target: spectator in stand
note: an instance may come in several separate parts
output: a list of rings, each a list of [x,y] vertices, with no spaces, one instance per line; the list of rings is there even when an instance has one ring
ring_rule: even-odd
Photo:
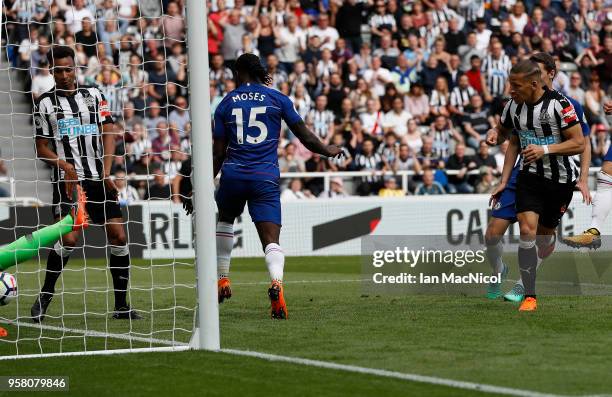
[[[410,147],[413,152],[419,152],[423,144],[421,130],[417,123],[416,119],[410,119],[407,124],[407,133],[402,139],[402,143],[406,143]]]
[[[570,78],[570,83],[569,88],[567,94],[574,99],[580,103],[584,108],[585,100],[585,91],[582,89],[581,84],[582,83],[580,73],[576,72],[572,72]]]
[[[437,157],[446,158],[450,155],[451,141],[453,140],[457,143],[463,142],[463,139],[453,126],[452,122],[446,117],[441,115],[436,117],[434,123],[431,124],[430,128],[429,135],[433,140],[433,150]]]
[[[498,166],[495,157],[490,155],[490,148],[484,140],[479,143],[478,151],[474,159],[478,168],[480,168],[484,166],[490,168],[494,174],[497,174]]]
[[[467,75],[461,75],[458,81],[458,85],[453,89],[450,95],[450,103],[448,108],[454,122],[459,124],[467,114],[464,111],[466,107],[470,104],[470,99],[478,93],[469,85],[469,79]]]
[[[391,81],[391,75],[390,71],[382,66],[382,62],[380,57],[372,57],[372,66],[364,72],[363,76],[367,84],[371,87],[373,94],[379,97],[385,95],[385,85]]]
[[[462,142],[456,145],[454,154],[450,156],[446,164],[446,168],[449,170],[459,171],[456,175],[449,175],[449,185],[450,193],[474,193],[474,187],[468,183],[469,178],[468,171],[476,168],[477,166],[476,162],[470,157],[465,155],[465,146]]]
[[[79,33],[82,29],[82,21],[87,17],[90,21],[94,21],[94,16],[88,8],[85,8],[85,0],[73,0],[73,6],[69,8],[66,12],[65,16],[65,20],[68,30],[73,34]]]
[[[329,16],[325,13],[321,13],[318,18],[318,24],[309,28],[308,32],[308,36],[318,36],[321,41],[321,49],[328,49],[333,51],[335,48],[335,44],[339,36],[338,32],[335,28],[330,26],[329,21],[330,23]]]
[[[328,102],[327,96],[323,95],[319,95],[316,99],[315,104],[315,108],[310,111],[307,117],[313,124],[314,128],[313,132],[321,139],[325,142],[329,142],[334,132],[334,114],[329,110],[327,110]]]
[[[190,118],[188,110],[188,105],[185,97],[178,96],[176,100],[173,107],[175,109],[170,112],[168,119],[169,123],[177,126],[179,133],[181,137],[185,134],[186,125],[190,122]]]
[[[431,93],[430,102],[430,114],[434,117],[441,116],[450,117],[450,113],[447,107],[449,103],[449,92],[447,80],[443,76],[439,76],[436,80],[435,87]]]
[[[228,15],[220,18],[219,23],[223,29],[223,39],[221,45],[221,52],[224,60],[227,67],[232,68],[237,58],[236,54],[237,54],[242,45],[242,38],[245,33],[247,33],[241,20],[240,10],[234,8]]]
[[[384,116],[380,108],[380,102],[376,99],[369,99],[367,102],[367,110],[359,116],[362,123],[363,132],[373,138],[381,141],[384,133],[383,129]]]
[[[279,159],[279,168],[280,172],[305,172],[306,170],[305,163],[303,159],[296,155],[296,147],[294,143],[290,143],[285,146],[282,156]]]
[[[33,76],[31,90],[34,101],[43,93],[50,90],[54,87],[55,83],[54,78],[51,74],[49,70],[49,65],[46,60],[39,63],[39,73]]]
[[[383,187],[379,190],[378,195],[380,197],[402,197],[406,195],[406,194],[402,189],[398,187],[396,178],[393,176],[386,176],[384,179],[384,183]]]
[[[132,186],[127,183],[126,178],[126,172],[121,170],[116,172],[114,181],[118,191],[118,200],[121,207],[127,206],[131,204],[135,201],[141,200],[137,190]]]
[[[385,167],[381,155],[375,152],[375,147],[373,139],[365,139],[361,148],[361,152],[355,157],[354,166],[355,170],[360,171],[370,171],[372,175],[361,177],[357,189],[357,193],[361,196],[366,196],[377,193],[380,187],[380,177],[377,172],[385,170]]]
[[[416,119],[417,119],[419,124],[423,124],[428,120],[430,111],[429,103],[429,99],[427,95],[423,92],[423,86],[419,83],[411,84],[410,93],[405,100],[405,106],[408,112]]]
[[[467,108],[466,113],[463,119],[463,129],[465,133],[465,140],[469,146],[478,150],[480,142],[484,140],[487,132],[492,126],[489,120],[488,114],[489,114],[488,110],[484,108],[482,99],[479,95],[475,95],[470,98],[470,103]]]
[[[394,132],[397,136],[401,138],[407,134],[408,126],[408,121],[412,119],[413,117],[408,111],[404,110],[404,102],[401,96],[397,96],[393,99],[392,106],[392,110],[386,113],[383,120],[383,129],[385,133]]]
[[[415,152],[406,144],[401,144],[398,151],[393,164],[392,169],[394,172],[401,171],[413,171],[417,174],[420,174],[422,169],[420,162],[417,157]]]
[[[171,146],[180,146],[180,140],[177,135],[170,133],[168,124],[164,121],[158,123],[156,128],[158,133],[156,138],[152,142],[152,152],[155,161],[160,162],[167,161],[170,157],[170,150]]]
[[[321,198],[341,198],[348,197],[348,194],[344,190],[343,179],[339,177],[335,177],[330,179],[330,189],[322,192],[318,197]]]
[[[476,187],[476,193],[481,194],[491,194],[494,190],[497,184],[497,181],[492,172],[491,168],[485,166],[479,168],[480,176],[480,180]]]
[[[146,200],[171,200],[171,190],[170,186],[167,182],[166,176],[160,168],[153,169],[153,173],[154,178],[152,184],[149,180],[148,186],[144,198]]]
[[[422,182],[423,183],[419,184],[415,190],[415,195],[441,195],[446,193],[442,185],[434,180],[434,173],[432,169],[428,168],[423,171]]]
[[[313,198],[314,197],[311,192],[303,188],[303,185],[301,179],[295,178],[290,181],[290,182],[288,187],[281,192],[280,201],[291,201],[305,199]]]
[[[345,39],[348,45],[354,53],[360,50],[362,41],[361,36],[361,27],[363,20],[364,3],[356,0],[347,0],[342,2],[335,16],[335,22],[339,35]]]
[[[151,101],[148,107],[148,114],[145,118],[144,124],[147,131],[148,136],[151,140],[155,139],[158,135],[157,127],[161,122],[165,122],[168,120],[161,115],[161,109],[158,102],[154,100],[155,101]]]

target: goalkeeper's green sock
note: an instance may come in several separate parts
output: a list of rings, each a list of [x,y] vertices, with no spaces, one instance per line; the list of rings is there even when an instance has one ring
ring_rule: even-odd
[[[74,222],[72,216],[69,215],[54,224],[22,237],[6,246],[0,247],[0,270],[4,270],[17,264],[32,258],[37,255],[40,248],[50,246],[61,238],[61,236],[72,231]]]

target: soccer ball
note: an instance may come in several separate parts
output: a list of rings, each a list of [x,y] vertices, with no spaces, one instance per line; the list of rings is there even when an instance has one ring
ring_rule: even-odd
[[[0,306],[6,305],[17,297],[17,283],[16,278],[12,274],[5,272],[0,272]]]

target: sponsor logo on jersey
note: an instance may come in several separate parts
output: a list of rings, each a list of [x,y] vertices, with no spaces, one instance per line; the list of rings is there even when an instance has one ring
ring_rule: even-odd
[[[91,97],[93,96],[86,95],[88,96],[84,96],[84,101],[87,107],[93,107],[95,104],[95,98]]]
[[[549,113],[547,112],[542,112],[539,117],[539,121],[542,123],[550,123],[551,119],[551,117]]]
[[[90,124],[82,125],[79,118],[69,118],[67,119],[58,119],[58,132],[60,137],[66,136],[69,137],[74,137],[84,135],[98,135],[98,126],[95,124]]]
[[[535,131],[529,130],[518,131],[519,138],[520,140],[521,148],[525,148],[531,144],[538,145],[548,145],[556,143],[556,139],[554,135],[539,137],[537,136]]]

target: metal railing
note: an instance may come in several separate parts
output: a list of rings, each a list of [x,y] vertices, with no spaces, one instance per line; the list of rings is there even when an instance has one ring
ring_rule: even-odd
[[[324,190],[329,190],[332,178],[339,177],[344,180],[372,176],[382,177],[387,176],[395,176],[401,181],[400,186],[402,190],[407,191],[410,177],[416,175],[416,172],[411,170],[395,171],[357,171],[327,172],[284,172],[280,174],[281,180],[299,178],[308,179],[319,178],[323,179],[323,186]],[[38,197],[16,197],[16,184],[18,181],[11,177],[1,176],[0,183],[7,183],[9,186],[9,197],[0,198],[0,204],[18,205],[27,206],[40,206],[44,204]],[[600,169],[600,167],[591,167],[589,170],[589,187],[594,190],[596,183],[596,179],[595,175]],[[145,181],[154,179],[154,175],[127,175],[125,180],[132,181]],[[459,170],[445,170],[446,175],[457,175]],[[478,175],[479,170],[472,170],[467,173],[469,175]]]

